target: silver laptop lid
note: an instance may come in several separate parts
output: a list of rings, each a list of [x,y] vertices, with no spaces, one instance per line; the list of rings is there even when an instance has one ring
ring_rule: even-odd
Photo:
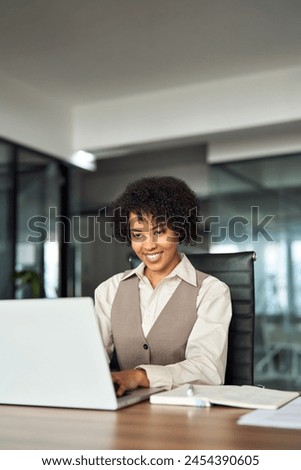
[[[104,348],[102,342],[94,310],[92,298],[61,298],[61,299],[0,300],[0,403],[41,406],[85,408],[114,410],[118,408],[117,401]]]

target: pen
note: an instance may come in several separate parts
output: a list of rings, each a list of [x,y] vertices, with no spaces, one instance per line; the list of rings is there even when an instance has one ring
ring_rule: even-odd
[[[202,407],[210,407],[211,405],[210,401],[203,399],[202,399],[195,397],[195,406]],[[188,397],[192,397],[195,396],[195,389],[193,385],[189,385],[186,391],[186,393]]]
[[[194,387],[193,385],[189,385],[189,386],[186,392],[187,396],[193,396],[194,394]]]

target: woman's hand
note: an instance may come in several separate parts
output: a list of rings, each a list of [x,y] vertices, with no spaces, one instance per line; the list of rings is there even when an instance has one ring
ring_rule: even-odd
[[[118,384],[117,395],[119,397],[123,395],[128,390],[133,390],[139,387],[149,388],[149,381],[146,373],[144,369],[138,369],[119,371],[121,372],[112,372],[111,376],[114,383]]]

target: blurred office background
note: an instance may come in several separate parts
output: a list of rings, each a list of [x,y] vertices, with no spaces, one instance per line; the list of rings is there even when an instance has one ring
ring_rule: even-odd
[[[1,0],[0,5],[0,256],[0,298],[93,296],[95,287],[109,276],[128,268],[129,246],[111,241],[106,208],[131,180],[150,175],[173,175],[184,179],[198,195],[203,219],[202,238],[196,246],[181,249],[206,252],[256,251],[255,268],[256,325],[255,340],[255,382],[266,386],[291,389],[301,389],[301,53],[301,3],[297,0],[151,0],[63,0],[43,1]]]

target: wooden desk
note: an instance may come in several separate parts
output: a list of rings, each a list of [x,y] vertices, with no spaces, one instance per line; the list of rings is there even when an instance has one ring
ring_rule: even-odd
[[[239,416],[250,410],[216,406],[202,409],[197,408],[155,405],[145,402],[116,412],[12,406],[0,406],[0,449],[28,449],[32,450],[45,449],[81,449],[85,450],[142,449],[202,449],[206,450],[221,449],[227,450],[246,449],[278,449],[282,450],[293,449],[301,449],[301,431],[243,426],[238,426],[236,422]]]

